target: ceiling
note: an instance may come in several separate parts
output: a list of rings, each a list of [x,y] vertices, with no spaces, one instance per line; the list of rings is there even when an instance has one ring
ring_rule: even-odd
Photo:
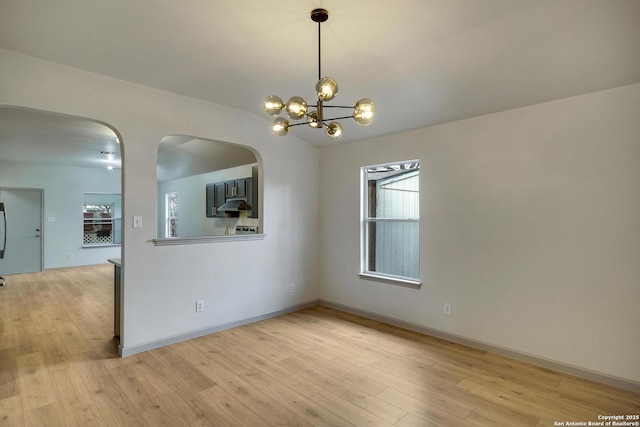
[[[158,149],[157,170],[157,181],[162,182],[206,173],[238,166],[257,163],[257,159],[254,153],[247,148],[234,144],[180,135],[171,135],[163,138]]]
[[[330,19],[322,25],[322,73],[336,79],[341,90],[333,103],[349,106],[365,96],[376,102],[377,119],[364,128],[345,120],[343,143],[530,105],[576,95],[640,82],[640,1],[634,0],[279,0],[183,0],[179,1],[133,0],[88,1],[84,0],[0,0],[0,48],[235,108],[264,118],[266,128],[272,119],[262,112],[261,101],[267,95],[276,94],[285,100],[297,94],[312,103],[317,73],[317,25],[308,18],[313,7],[328,8]],[[320,131],[299,125],[290,131],[311,144],[321,147],[335,144]],[[0,120],[0,151],[2,147],[10,121]],[[27,126],[45,126],[28,122]]]
[[[91,120],[20,108],[0,107],[0,160],[11,162],[23,162],[53,164],[58,164],[70,166],[104,168],[111,167],[120,169],[121,164],[119,142],[113,130],[105,125]]]

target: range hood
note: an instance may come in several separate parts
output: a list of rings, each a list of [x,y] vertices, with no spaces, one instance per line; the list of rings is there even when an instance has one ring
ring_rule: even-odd
[[[225,212],[238,212],[242,210],[246,211],[251,210],[251,206],[247,204],[247,202],[243,199],[232,199],[227,201],[223,205],[218,208],[218,211]]]

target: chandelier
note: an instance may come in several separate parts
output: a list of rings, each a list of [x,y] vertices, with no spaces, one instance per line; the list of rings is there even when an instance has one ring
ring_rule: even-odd
[[[293,120],[299,120],[306,119],[305,122],[291,123],[285,117],[278,117],[273,121],[272,129],[275,134],[281,136],[286,135],[291,127],[306,124],[312,128],[325,129],[326,135],[333,139],[341,138],[343,131],[342,126],[336,121],[342,119],[353,118],[358,125],[367,126],[373,121],[375,113],[375,106],[372,100],[364,98],[356,102],[355,106],[347,106],[327,105],[323,103],[333,100],[338,92],[338,84],[332,77],[322,77],[321,68],[321,23],[328,20],[328,11],[324,9],[313,9],[311,13],[311,20],[318,23],[318,81],[315,87],[317,98],[316,105],[310,107],[304,99],[298,96],[291,97],[285,104],[280,97],[273,95],[268,96],[264,99],[263,106],[266,113],[273,116],[278,116],[284,108],[289,118]],[[352,115],[329,118],[325,118],[324,109],[328,108],[352,109]]]

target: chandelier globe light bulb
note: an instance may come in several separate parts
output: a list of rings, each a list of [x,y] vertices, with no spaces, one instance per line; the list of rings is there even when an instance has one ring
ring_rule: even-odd
[[[357,102],[354,108],[354,114],[353,116],[356,123],[362,126],[366,126],[373,122],[375,115],[375,106],[372,100],[368,98],[363,98]]]
[[[333,78],[329,77],[322,77],[317,83],[315,87],[318,99],[325,101],[329,101],[335,98],[338,92],[338,84]]]
[[[342,127],[339,123],[335,122],[330,122],[327,126],[326,132],[327,136],[333,139],[339,139],[342,135],[343,131]]]
[[[279,117],[274,120],[272,127],[273,132],[277,135],[280,136],[284,136],[288,133],[290,126],[290,124],[288,120],[282,117]]]
[[[317,128],[322,126],[322,123],[318,121],[318,116],[317,111],[313,111],[308,114],[307,115],[307,125],[311,127],[312,128]]]
[[[308,107],[306,101],[302,98],[298,96],[295,96],[290,98],[287,102],[285,106],[287,113],[290,118],[295,120],[300,119],[305,116]]]
[[[270,95],[265,98],[263,102],[263,107],[265,112],[269,115],[273,116],[277,116],[283,110],[284,104],[281,98],[275,95]]]

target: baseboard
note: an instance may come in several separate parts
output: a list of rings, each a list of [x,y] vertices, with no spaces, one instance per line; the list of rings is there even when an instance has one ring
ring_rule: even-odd
[[[463,345],[508,357],[517,360],[527,362],[545,368],[604,384],[631,391],[640,394],[640,383],[626,379],[579,367],[548,359],[511,349],[476,340],[393,318],[326,300],[319,300],[318,305],[352,314],[398,327]]]
[[[248,318],[209,327],[133,346],[125,347],[119,344],[118,351],[120,356],[124,357],[225,330],[244,325],[276,317],[317,305],[323,306],[420,333],[463,345],[526,362],[545,368],[638,393],[640,393],[640,383],[622,378],[544,358],[534,355],[476,340],[383,315],[349,306],[325,300],[314,300]]]
[[[317,305],[319,301],[315,300],[310,302],[299,304],[248,318],[227,323],[204,328],[173,336],[166,338],[137,345],[124,347],[121,345],[118,346],[118,352],[121,357],[124,357],[162,347],[184,341],[218,332],[240,326],[276,317]]]

